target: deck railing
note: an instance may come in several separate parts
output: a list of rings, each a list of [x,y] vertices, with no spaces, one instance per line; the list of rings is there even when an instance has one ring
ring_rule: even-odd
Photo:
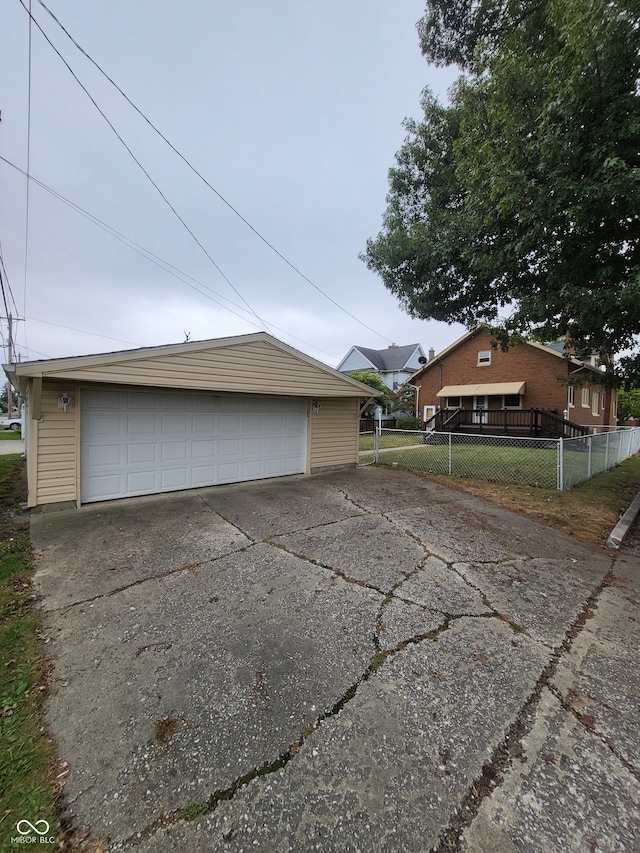
[[[441,409],[425,422],[424,429],[445,432],[460,432],[480,434],[525,434],[544,437],[574,438],[587,434],[588,428],[565,419],[553,411],[535,408],[527,409],[459,409]]]

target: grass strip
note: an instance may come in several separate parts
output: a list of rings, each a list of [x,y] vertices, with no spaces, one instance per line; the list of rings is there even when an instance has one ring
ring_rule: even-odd
[[[34,605],[33,584],[33,562],[27,516],[21,507],[26,495],[24,460],[18,456],[0,456],[0,852],[5,853],[23,848],[27,837],[33,836],[40,849],[47,838],[61,839],[60,824],[56,814],[56,786],[54,780],[54,748],[46,733],[43,723],[43,705],[46,688],[47,663],[38,637],[39,614]],[[26,824],[19,824],[27,834],[22,836],[16,825],[22,821],[28,821],[39,830],[43,829],[45,820],[50,827],[44,836],[30,830]],[[58,844],[44,844],[50,849],[56,849]],[[23,838],[22,843],[14,842],[14,838]]]

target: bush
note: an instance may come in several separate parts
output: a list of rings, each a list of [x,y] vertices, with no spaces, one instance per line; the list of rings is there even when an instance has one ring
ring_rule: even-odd
[[[414,417],[405,417],[401,418],[398,418],[396,422],[396,428],[402,430],[412,430],[420,428],[420,423],[418,418]]]

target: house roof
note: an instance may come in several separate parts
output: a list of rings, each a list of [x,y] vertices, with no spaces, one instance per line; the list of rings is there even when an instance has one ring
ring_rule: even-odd
[[[560,359],[567,361],[577,367],[592,371],[600,375],[602,375],[600,370],[572,356],[567,356],[563,342],[555,342],[551,344],[545,344],[532,341],[525,341],[526,345],[538,348]],[[412,374],[408,381],[413,383],[415,379],[422,375],[441,361],[444,357],[475,336],[480,332],[485,330],[481,327],[471,330],[467,332],[443,350]],[[454,393],[450,396],[456,396]]]
[[[247,335],[80,356],[24,362],[4,366],[5,372],[16,386],[23,390],[28,378],[41,378],[189,389],[300,396],[370,397],[372,392],[369,387],[293,348],[264,332]]]
[[[404,369],[411,357],[420,346],[420,344],[416,343],[414,344],[399,346],[391,346],[383,350],[379,350],[358,346],[352,347],[349,354],[356,350],[369,360],[374,367],[383,372],[390,372]],[[344,362],[348,356],[342,361]]]

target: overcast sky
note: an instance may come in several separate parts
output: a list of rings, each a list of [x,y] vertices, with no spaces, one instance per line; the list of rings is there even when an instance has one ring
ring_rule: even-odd
[[[415,24],[424,12],[423,0],[180,0],[44,0],[69,33],[199,172],[264,238],[331,298],[325,297],[278,257],[171,151],[74,46],[38,0],[31,0],[33,15],[206,252],[196,242],[143,173],[34,24],[31,35],[31,83],[29,88],[29,18],[20,0],[3,0],[0,18],[3,46],[0,55],[0,155],[78,206],[162,260],[154,263],[34,183],[30,184],[28,227],[26,177],[0,160],[0,241],[15,311],[27,321],[17,324],[17,348],[23,360],[89,353],[169,343],[250,333],[262,329],[334,367],[353,344],[376,348],[417,342],[440,351],[463,332],[463,327],[410,319],[357,255],[380,229],[387,188],[387,172],[404,138],[402,119],[419,115],[419,93],[427,84],[444,99],[453,73],[429,67],[420,54]],[[166,271],[166,264],[180,270],[180,279]]]

